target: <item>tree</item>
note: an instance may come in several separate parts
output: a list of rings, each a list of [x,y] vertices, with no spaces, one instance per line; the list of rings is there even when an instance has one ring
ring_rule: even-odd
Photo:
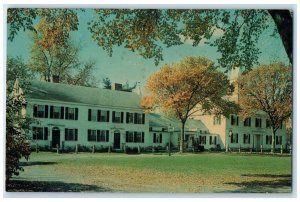
[[[241,77],[238,81],[239,89],[239,103],[242,109],[242,115],[245,117],[252,115],[260,111],[265,112],[270,122],[272,134],[272,152],[274,152],[275,146],[275,136],[276,132],[280,126],[286,119],[290,117],[292,110],[292,72],[290,66],[286,66],[280,63],[274,63],[276,64],[264,65],[254,69]]]
[[[17,78],[18,78],[19,81],[21,86],[24,86],[25,89],[27,85],[28,86],[30,80],[31,80],[35,77],[34,72],[32,72],[28,66],[21,57],[8,57],[7,62],[7,66],[6,64],[7,70],[6,79],[8,80],[6,81],[7,87],[7,94],[10,94],[13,90],[13,86]]]
[[[274,27],[275,37],[281,38],[291,65],[293,56],[293,18],[291,10],[269,10],[249,9],[245,10],[199,9],[95,9],[95,15],[89,23],[89,29],[92,34],[92,38],[104,49],[111,55],[113,51],[113,46],[123,46],[131,51],[135,51],[145,58],[154,58],[156,64],[163,60],[163,48],[183,44],[183,40],[192,40],[194,47],[204,40],[212,40],[209,44],[216,47],[221,56],[218,60],[220,66],[229,70],[234,66],[246,67],[244,69],[250,69],[258,63],[257,60],[260,53],[257,42],[263,31],[270,26]],[[69,30],[77,30],[78,24],[78,9],[41,9],[19,8],[9,8],[7,20],[9,27],[8,37],[11,41],[20,29],[32,29],[35,20],[39,17],[46,18],[48,22],[52,22],[56,16],[61,16],[61,19],[68,19],[69,24],[63,33],[67,36]],[[215,32],[222,33],[220,37],[215,37]],[[53,24],[55,28],[56,23]]]
[[[164,111],[172,114],[181,121],[182,129],[180,140],[180,152],[184,152],[184,127],[187,120],[190,116],[197,112],[220,114],[227,116],[231,113],[237,112],[238,106],[234,103],[224,98],[224,96],[231,94],[231,88],[229,81],[225,75],[217,70],[212,61],[202,57],[189,57],[180,62],[169,65],[164,65],[160,70],[149,77],[146,84],[146,90],[149,90],[150,95],[144,97],[140,105],[146,110],[152,110],[156,107],[160,107]]]
[[[105,89],[111,89],[112,85],[111,87],[111,80],[107,77],[102,79],[103,87]]]
[[[249,70],[258,63],[258,56],[260,53],[257,42],[260,36],[265,29],[271,26],[275,27],[276,37],[280,37],[282,41],[290,61],[292,64],[292,13],[288,10],[253,10],[249,9],[245,10],[207,10],[203,9],[199,10],[181,9],[137,9],[133,10],[127,9],[95,9],[96,17],[90,22],[89,26],[93,39],[111,55],[114,46],[123,46],[131,51],[135,51],[145,58],[154,58],[156,65],[163,59],[163,47],[168,47],[183,44],[183,40],[192,40],[194,47],[204,40],[212,40],[208,44],[217,47],[217,51],[221,53],[221,58],[218,59],[219,65],[228,71],[234,66],[239,66]],[[214,32],[224,33],[219,37],[214,38]]]

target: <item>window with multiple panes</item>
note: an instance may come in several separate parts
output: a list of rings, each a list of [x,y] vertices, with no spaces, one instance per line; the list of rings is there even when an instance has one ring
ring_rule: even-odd
[[[96,130],[88,129],[88,141],[103,142],[109,142],[109,130]]]
[[[65,141],[77,141],[78,139],[78,129],[75,129],[65,128]]]
[[[237,125],[238,127],[239,123],[239,117],[235,115],[231,115],[231,125]]]
[[[138,132],[126,131],[126,142],[128,143],[132,142],[137,143],[144,143],[144,132]]]
[[[244,126],[252,127],[251,126],[251,118],[249,117],[245,119],[244,122]]]
[[[48,105],[34,105],[33,108],[33,117],[44,118],[48,118]]]
[[[206,136],[200,136],[200,144],[206,144]]]
[[[134,123],[137,124],[144,124],[145,120],[145,114],[141,113],[134,113]]]
[[[112,114],[112,122],[115,123],[123,123],[123,112],[121,112],[113,111]]]
[[[281,145],[282,143],[282,136],[276,136],[275,141],[276,145]]]
[[[50,106],[50,118],[59,119],[64,119],[64,107],[60,106]]]
[[[266,128],[270,128],[271,126],[271,121],[268,119],[266,119]]]
[[[99,122],[109,122],[109,110],[98,110],[98,118]]]
[[[126,123],[134,123],[134,113],[126,112]]]
[[[159,133],[153,133],[153,143],[162,143],[162,133],[157,134]]]
[[[246,144],[250,144],[250,140],[251,142],[250,138],[250,134],[243,134],[243,143]]]
[[[234,133],[236,134],[232,134],[231,137],[231,143],[238,143],[238,133]]]
[[[213,124],[216,125],[221,125],[221,116],[219,115],[215,116],[213,118]]]
[[[212,145],[216,145],[217,137],[215,136],[210,136],[209,139],[209,144]]]
[[[262,127],[262,119],[260,118],[255,118],[255,127],[260,128]]]
[[[267,145],[271,145],[272,143],[272,136],[270,135],[266,135],[266,143]]]
[[[70,120],[78,120],[78,108],[76,108],[66,107],[65,110],[65,119]]]
[[[48,127],[32,127],[32,136],[33,140],[48,140]]]

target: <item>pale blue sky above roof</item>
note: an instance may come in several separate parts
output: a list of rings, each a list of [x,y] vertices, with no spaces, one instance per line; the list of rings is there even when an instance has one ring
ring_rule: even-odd
[[[95,75],[100,81],[105,77],[109,77],[113,82],[120,83],[124,83],[128,81],[131,85],[135,82],[140,82],[142,87],[143,87],[148,76],[158,70],[164,64],[177,62],[188,56],[204,56],[216,62],[219,55],[216,51],[216,47],[211,47],[202,43],[198,47],[193,47],[189,41],[186,41],[185,44],[164,49],[163,53],[164,61],[157,66],[155,66],[153,59],[144,59],[136,53],[128,51],[126,48],[120,47],[114,47],[112,57],[109,57],[107,53],[93,41],[90,33],[87,28],[87,23],[92,17],[92,12],[80,12],[79,17],[79,30],[71,34],[71,38],[74,42],[79,43],[82,48],[80,52],[80,58],[83,62],[92,61],[96,61]],[[275,61],[281,61],[288,64],[288,59],[283,47],[281,40],[270,36],[274,30],[272,29],[265,31],[259,41],[261,53],[258,61],[262,64],[269,63]],[[22,56],[26,61],[29,57],[30,46],[32,43],[29,34],[21,31],[16,37],[13,42],[7,41],[7,54],[10,56]]]

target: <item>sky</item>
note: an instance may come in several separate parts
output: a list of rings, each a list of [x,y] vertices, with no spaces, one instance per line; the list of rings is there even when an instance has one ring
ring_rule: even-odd
[[[141,89],[142,91],[148,77],[152,74],[160,69],[164,64],[177,62],[188,56],[204,56],[216,62],[220,55],[215,48],[202,43],[195,47],[193,47],[191,41],[187,40],[183,45],[164,48],[163,55],[164,61],[160,62],[158,66],[155,66],[154,59],[144,59],[136,53],[129,51],[125,48],[121,47],[114,48],[112,57],[92,40],[91,34],[87,28],[87,23],[93,16],[93,12],[79,12],[79,29],[71,34],[71,39],[82,47],[79,56],[82,62],[94,61],[96,64],[94,75],[100,82],[103,78],[107,77],[111,79],[112,83],[124,83],[128,82],[132,86],[135,82],[139,82],[137,90]],[[288,58],[284,50],[281,39],[269,36],[273,33],[273,28],[270,29],[265,31],[259,41],[261,53],[258,61],[262,64],[266,64],[274,61],[281,61],[288,64]],[[30,58],[29,51],[32,43],[28,32],[20,31],[13,41],[7,41],[7,55],[12,57],[19,56],[26,60]],[[216,32],[216,36],[222,34]]]

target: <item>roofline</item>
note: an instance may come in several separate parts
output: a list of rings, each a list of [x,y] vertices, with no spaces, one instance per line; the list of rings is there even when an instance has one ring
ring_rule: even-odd
[[[105,105],[88,104],[84,103],[69,102],[63,101],[58,101],[43,99],[30,98],[26,98],[27,101],[44,101],[42,102],[46,101],[52,103],[57,103],[68,104],[75,105],[79,106],[78,105],[95,107],[106,108],[118,109],[121,108],[126,110],[127,109],[142,111],[145,113],[141,108],[136,108],[120,106],[116,107],[117,106]]]

